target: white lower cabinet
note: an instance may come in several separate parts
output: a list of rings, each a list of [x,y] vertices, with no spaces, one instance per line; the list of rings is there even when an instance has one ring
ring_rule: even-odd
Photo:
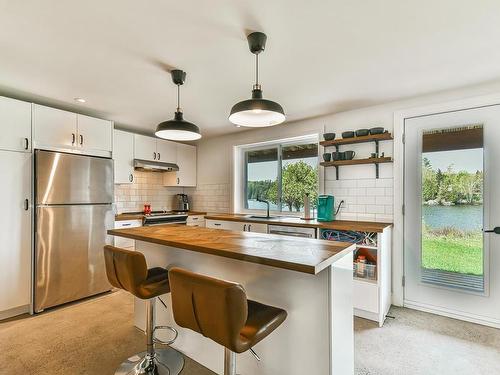
[[[205,220],[203,215],[189,215],[187,219],[187,226],[201,227],[205,227]]]
[[[29,311],[30,297],[31,267],[31,216],[32,212],[31,199],[31,153],[0,151],[0,173],[2,180],[0,187],[0,263],[1,267],[0,278],[0,283],[3,287],[0,297],[0,320]]]
[[[114,246],[125,249],[130,250],[135,250],[135,240],[118,236],[114,236]],[[121,221],[115,221],[114,229],[121,229],[137,227],[142,227],[142,220],[123,220]]]
[[[209,228],[230,230],[237,231],[242,231],[258,233],[267,233],[267,224],[257,223],[252,223],[232,221],[218,220],[206,220],[206,227]]]

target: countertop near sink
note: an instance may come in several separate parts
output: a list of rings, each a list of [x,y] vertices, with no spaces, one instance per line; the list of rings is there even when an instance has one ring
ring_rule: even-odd
[[[392,225],[392,223],[371,222],[363,221],[355,221],[337,220],[330,222],[320,222],[316,220],[304,220],[297,217],[278,216],[268,219],[263,219],[251,218],[250,215],[240,214],[216,214],[212,215],[206,215],[205,219],[213,220],[232,221],[255,223],[263,223],[301,227],[309,227],[326,229],[339,230],[382,233],[384,229]]]
[[[142,220],[144,215],[145,214],[139,213],[137,213],[133,212],[135,213],[127,213],[117,214],[115,217],[115,221],[136,220]],[[206,212],[194,211],[190,211],[186,214],[188,214],[188,216],[202,215],[206,215],[207,213]]]

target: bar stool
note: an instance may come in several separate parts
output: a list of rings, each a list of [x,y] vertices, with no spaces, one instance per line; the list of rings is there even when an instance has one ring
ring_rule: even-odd
[[[145,352],[138,353],[122,363],[114,375],[136,375],[140,374],[155,375],[178,375],[184,366],[184,356],[173,348],[155,349],[154,344],[158,343],[169,345],[174,342],[178,334],[173,327],[155,326],[155,303],[158,296],[170,292],[170,288],[167,270],[159,267],[148,269],[144,255],[139,252],[131,251],[107,245],[104,249],[105,263],[108,280],[114,287],[126,290],[140,299],[147,300],[146,344],[147,348]],[[154,337],[157,329],[167,329],[173,332],[175,336],[172,340],[165,342]]]
[[[247,299],[245,291],[240,284],[209,277],[178,268],[173,268],[168,271],[171,289],[173,315],[176,322],[179,326],[195,331],[225,347],[224,358],[224,375],[236,375],[236,353],[240,353],[250,350],[259,361],[260,359],[251,348],[265,338],[284,322],[288,313],[282,309],[266,305]]]

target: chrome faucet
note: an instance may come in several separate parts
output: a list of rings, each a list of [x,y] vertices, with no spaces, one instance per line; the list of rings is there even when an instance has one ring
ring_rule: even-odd
[[[258,197],[257,198],[256,200],[259,202],[266,203],[267,205],[267,213],[266,218],[270,218],[270,205],[269,201],[263,200]]]

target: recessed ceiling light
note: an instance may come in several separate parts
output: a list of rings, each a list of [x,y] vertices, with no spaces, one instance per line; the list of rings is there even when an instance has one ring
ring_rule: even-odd
[[[81,103],[85,103],[86,101],[85,99],[81,98],[74,98],[75,101]]]

